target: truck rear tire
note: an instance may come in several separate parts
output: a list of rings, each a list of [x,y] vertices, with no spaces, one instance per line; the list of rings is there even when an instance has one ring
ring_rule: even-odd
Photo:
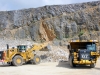
[[[95,67],[95,63],[89,65],[91,66],[89,67],[94,68]]]
[[[19,66],[23,65],[23,58],[19,55],[17,55],[13,58],[12,63],[14,66]]]
[[[71,55],[69,58],[69,63],[71,67],[75,67],[77,66],[73,63],[73,59]]]
[[[32,61],[33,64],[38,64],[42,61],[41,60],[40,56],[36,55],[35,55],[33,60]]]

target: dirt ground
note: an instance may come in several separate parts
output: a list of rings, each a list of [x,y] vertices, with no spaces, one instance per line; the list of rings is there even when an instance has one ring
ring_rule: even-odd
[[[16,66],[1,65],[1,62],[0,65],[0,75],[100,75],[100,61],[99,59],[96,65],[96,67],[91,69],[91,68],[88,67],[90,66],[84,66],[86,67],[82,66],[81,66],[74,68],[70,68],[69,64],[67,63],[69,62],[50,62],[42,63],[38,65],[33,65],[29,64],[21,66],[16,67]]]

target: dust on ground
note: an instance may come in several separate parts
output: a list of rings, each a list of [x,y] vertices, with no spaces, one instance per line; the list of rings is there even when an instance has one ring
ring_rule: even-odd
[[[81,75],[79,74],[84,75],[100,75],[100,60],[98,60],[98,61],[95,68],[91,68],[88,66],[78,66],[75,68],[71,68],[68,63],[69,62],[63,62],[65,61],[59,62],[51,62],[41,63],[37,65],[26,64],[26,65],[16,67],[16,66],[1,65],[0,66],[0,75]]]

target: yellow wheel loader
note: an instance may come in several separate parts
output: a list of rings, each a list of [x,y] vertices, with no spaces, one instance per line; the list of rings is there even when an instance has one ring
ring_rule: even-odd
[[[97,59],[100,55],[99,51],[97,50],[98,42],[97,40],[71,40],[69,43],[68,47],[69,51],[69,63],[71,67],[76,67],[76,65],[90,65],[91,68],[94,68],[96,64],[97,60]]]
[[[8,64],[16,66],[20,66],[24,64],[25,63],[29,62],[33,64],[39,64],[41,60],[41,58],[37,55],[36,55],[35,51],[38,50],[43,51],[47,51],[50,49],[47,49],[49,42],[47,42],[45,43],[33,45],[32,46],[31,48],[27,49],[27,45],[18,45],[17,48],[14,48],[14,47],[10,49],[9,50],[9,46],[7,43],[7,50],[3,51],[0,51],[0,62],[8,63]]]

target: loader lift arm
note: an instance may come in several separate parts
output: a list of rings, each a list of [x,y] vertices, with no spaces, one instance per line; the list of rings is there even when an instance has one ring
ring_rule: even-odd
[[[36,51],[37,50],[41,51],[43,49],[48,46],[49,42],[44,42],[46,43],[32,45],[32,47],[27,50],[27,52]]]

